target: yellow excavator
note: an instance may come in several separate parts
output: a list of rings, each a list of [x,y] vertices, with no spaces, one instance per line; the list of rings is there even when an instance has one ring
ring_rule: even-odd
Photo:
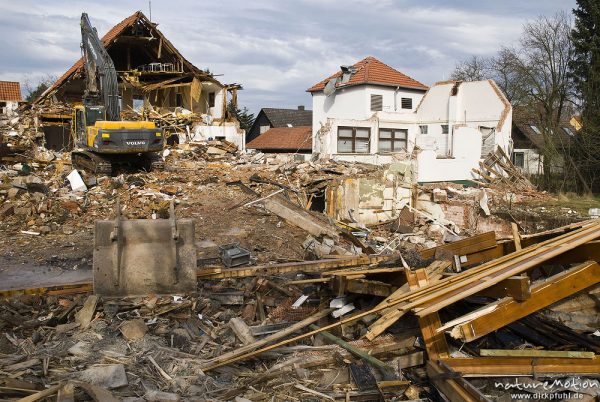
[[[149,170],[164,170],[164,163],[158,153],[163,150],[164,142],[163,130],[150,121],[123,121],[120,117],[120,104],[117,75],[113,62],[99,38],[96,29],[92,27],[88,15],[84,12],[81,18],[82,48],[86,86],[83,98],[83,103],[74,107],[72,119],[72,135],[77,148],[71,152],[72,163],[75,168],[87,170],[93,173],[111,173],[113,165],[120,164],[132,165]]]

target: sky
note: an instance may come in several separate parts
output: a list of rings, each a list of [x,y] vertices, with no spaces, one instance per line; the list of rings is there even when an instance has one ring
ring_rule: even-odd
[[[128,0],[78,1],[2,0],[0,8],[0,79],[35,83],[48,74],[60,77],[80,56],[80,15],[86,11],[101,36],[117,23],[140,9],[151,19],[183,55],[199,68],[208,69],[223,83],[239,83],[245,89],[239,93],[239,103],[256,113],[263,107],[295,108],[299,105],[311,106],[311,98],[306,89],[339,70],[339,65],[351,65],[367,56],[372,56],[427,85],[448,78],[457,62],[473,55],[491,56],[502,46],[511,46],[517,42],[524,23],[542,16],[551,16],[560,10],[569,11],[575,7],[575,0],[459,0],[455,1],[433,0],[230,0],[211,1],[173,0]]]

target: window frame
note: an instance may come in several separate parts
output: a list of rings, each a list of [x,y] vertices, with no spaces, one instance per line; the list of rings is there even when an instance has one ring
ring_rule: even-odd
[[[441,124],[442,134],[445,135],[449,134],[449,125],[447,124]]]
[[[378,153],[394,153],[404,151],[408,151],[408,129],[392,128],[380,128],[378,134]],[[390,142],[390,150],[382,150],[380,147],[381,142]],[[381,132],[390,132],[390,138],[381,138]],[[394,146],[398,142],[403,142],[404,144],[403,148],[397,149],[396,150]],[[396,133],[404,134],[404,138],[397,138]]]
[[[419,125],[419,133],[422,135],[428,135],[428,125]]]
[[[523,152],[513,152],[513,155],[512,162],[516,167],[524,169],[525,167],[525,153]],[[521,159],[522,157],[522,165],[518,165],[517,162],[517,154]]]
[[[338,154],[371,154],[371,127],[361,127],[341,126],[337,126],[337,135],[336,150]],[[356,137],[357,129],[363,129],[368,131],[367,144],[367,152],[356,152],[356,143],[357,139],[364,139],[364,137]],[[340,139],[345,140],[350,140],[352,145],[352,152],[339,152],[339,143]],[[349,137],[345,136],[340,137],[340,129],[345,129],[352,130],[352,136]]]
[[[401,97],[401,109],[410,110],[414,109],[413,108],[413,98],[411,98]],[[404,104],[405,100],[409,102],[409,107],[405,107]]]

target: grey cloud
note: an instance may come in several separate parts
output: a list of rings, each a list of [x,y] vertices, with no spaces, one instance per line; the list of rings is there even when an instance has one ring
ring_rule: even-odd
[[[368,55],[374,56],[420,81],[429,84],[448,76],[457,61],[471,54],[491,55],[502,45],[509,45],[518,39],[522,23],[541,15],[551,15],[560,10],[569,10],[575,6],[575,0],[506,1],[502,2],[487,0],[476,1],[342,0],[308,0],[296,1],[256,0],[252,2],[229,0],[210,2],[153,0],[152,18],[178,49],[194,64],[218,74],[220,81],[241,83],[246,89],[240,93],[240,102],[256,112],[263,106],[294,107],[301,104],[310,105],[310,96],[304,90],[336,71],[341,64],[351,64]],[[101,34],[139,8],[148,15],[146,0],[126,2],[111,0],[101,2],[60,0],[45,2],[26,0],[0,6],[0,52],[11,55],[0,60],[0,79],[40,75],[43,71],[61,75],[79,56],[79,15],[86,10]]]

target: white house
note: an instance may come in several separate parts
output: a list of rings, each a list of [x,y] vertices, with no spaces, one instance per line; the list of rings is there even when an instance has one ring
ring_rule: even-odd
[[[477,167],[481,158],[499,146],[509,153],[512,110],[508,101],[493,81],[462,82],[452,81],[439,82],[430,88],[372,57],[368,57],[349,67],[344,67],[337,73],[308,89],[313,99],[313,151],[319,158],[353,161],[376,164],[384,164],[413,160],[418,182],[467,180],[472,178],[471,169]]]
[[[0,115],[12,116],[19,105],[19,102],[22,102],[22,97],[19,82],[4,81],[0,81]]]

